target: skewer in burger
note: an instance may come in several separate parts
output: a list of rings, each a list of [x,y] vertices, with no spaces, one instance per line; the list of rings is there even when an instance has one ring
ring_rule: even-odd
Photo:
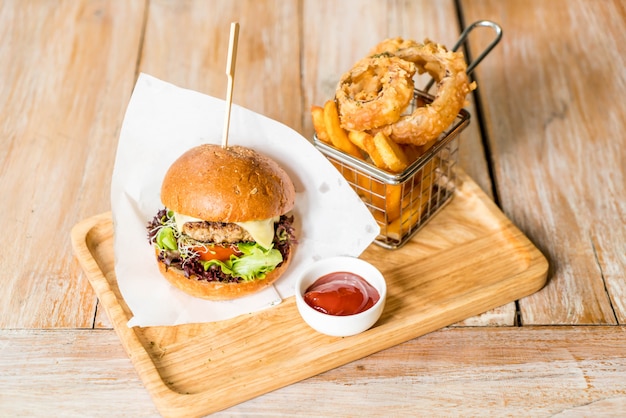
[[[165,205],[148,225],[148,237],[155,250],[159,270],[171,284],[191,295],[210,300],[228,300],[252,294],[272,284],[285,272],[291,260],[293,246],[296,242],[293,226],[293,217],[289,213],[295,204],[295,188],[289,176],[275,161],[248,148],[239,146],[222,147],[218,145],[205,144],[192,148],[177,159],[168,169],[161,186],[161,201]]]

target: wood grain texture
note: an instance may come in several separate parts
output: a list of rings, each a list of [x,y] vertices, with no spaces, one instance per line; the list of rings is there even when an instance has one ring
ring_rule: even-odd
[[[136,57],[139,49],[144,3],[119,1],[9,1],[0,3],[0,56],[6,57],[0,61],[0,148],[0,194],[3,204],[3,234],[12,244],[3,246],[0,265],[3,276],[3,290],[0,294],[0,326],[4,328],[25,327],[91,327],[97,299],[72,255],[69,237],[70,228],[79,220],[109,208],[109,187],[118,134],[127,100],[133,87]]]
[[[356,0],[337,2],[326,0],[179,0],[4,0],[0,2],[0,196],[3,213],[3,247],[0,255],[0,416],[160,416],[114,330],[110,329],[112,324],[71,251],[69,230],[76,222],[109,209],[109,187],[119,129],[137,71],[145,71],[166,80],[219,97],[226,95],[225,61],[230,20],[242,22],[242,44],[251,49],[239,55],[234,101],[285,123],[309,137],[312,133],[307,108],[331,95],[340,74],[378,41],[388,36],[429,37],[450,45],[459,33],[458,15],[465,23],[490,18],[504,27],[504,40],[475,72],[481,108],[469,105],[473,116],[483,112],[488,149],[483,150],[475,118],[461,139],[461,166],[488,194],[492,188],[486,167],[492,163],[497,194],[507,215],[548,257],[553,266],[548,287],[520,301],[522,327],[488,327],[484,325],[513,325],[513,305],[461,322],[476,327],[450,326],[229,408],[217,416],[345,416],[347,411],[356,416],[626,416],[625,327],[601,324],[626,324],[626,206],[625,168],[626,13],[623,0]],[[198,338],[203,328],[190,326],[163,336],[149,330],[144,339],[156,342],[150,354],[165,364],[170,353],[185,352],[178,340]],[[485,38],[470,41],[474,56]],[[420,235],[428,242],[433,234]]]
[[[0,381],[4,389],[0,392],[0,415],[37,417],[52,416],[73,416],[106,417],[117,416],[140,417],[157,417],[158,413],[148,393],[137,376],[128,357],[113,330],[4,330],[0,331]]]
[[[611,326],[570,327],[476,328],[451,328],[432,333],[264,395],[217,413],[214,416],[345,416],[347,410],[351,416],[537,416],[623,416],[626,412],[626,355],[623,344],[626,328]],[[0,393],[3,416],[81,416],[104,417],[117,416],[150,417],[160,416],[113,330],[2,330],[0,334],[0,383],[4,389]]]
[[[467,176],[459,172],[460,185],[453,199],[440,214],[426,225],[421,233],[403,247],[393,252],[372,245],[361,256],[376,266],[384,275],[388,286],[385,310],[376,325],[366,332],[347,338],[333,338],[315,332],[304,323],[298,314],[293,297],[270,309],[219,322],[166,327],[128,328],[126,324],[132,316],[120,293],[115,275],[112,243],[114,234],[109,212],[87,219],[72,229],[72,242],[76,253],[137,371],[161,412],[168,416],[212,413],[446,326],[537,291],[544,285],[548,267],[545,259],[536,249],[506,218]]]
[[[626,317],[626,295],[624,289],[626,265],[626,136],[626,101],[622,100],[626,92],[626,31],[626,10],[622,1],[465,1],[461,2],[466,19],[487,18],[500,22],[504,29],[503,42],[476,72],[483,82],[479,93],[484,103],[498,192],[505,211],[547,255],[552,265],[550,284],[542,291],[520,302],[521,316],[523,324],[623,324]]]
[[[300,19],[299,2],[292,0],[276,0],[260,2],[254,0],[178,1],[155,0],[150,3],[149,11],[139,70],[182,87],[193,89],[225,100],[227,83],[226,70],[230,25],[231,21],[238,21],[240,25],[233,103],[237,104],[281,122],[297,130],[301,129],[302,109],[299,64]]]

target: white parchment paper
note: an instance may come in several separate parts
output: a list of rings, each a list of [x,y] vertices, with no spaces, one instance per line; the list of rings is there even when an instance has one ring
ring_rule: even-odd
[[[114,225],[115,272],[121,293],[133,314],[128,326],[155,326],[217,321],[268,308],[293,295],[295,279],[309,263],[322,258],[340,255],[358,256],[370,245],[380,230],[371,214],[343,178],[309,141],[285,125],[233,104],[228,144],[248,146],[275,159],[289,174],[296,188],[296,204],[293,211],[298,242],[289,270],[271,288],[244,298],[222,302],[208,301],[188,295],[172,286],[159,273],[152,247],[148,244],[146,225],[163,205],[160,200],[160,186],[165,173],[174,160],[191,147],[204,143],[221,144],[226,101],[178,87],[145,74],[140,74],[126,112],[120,135],[111,188],[111,203]]]

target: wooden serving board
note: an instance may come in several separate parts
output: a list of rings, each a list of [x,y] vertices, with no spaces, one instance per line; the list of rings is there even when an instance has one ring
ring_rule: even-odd
[[[388,296],[384,314],[373,328],[359,335],[343,338],[325,336],[309,328],[299,316],[293,297],[270,309],[220,322],[163,327],[127,328],[126,323],[132,316],[119,291],[114,270],[113,227],[109,212],[81,221],[72,229],[72,243],[77,256],[135,367],[160,412],[165,416],[199,416],[215,412],[457,322],[528,295],[544,287],[549,263],[533,245],[504,215],[466,174],[459,172],[459,186],[452,201],[408,243],[400,249],[391,251],[372,245],[360,256],[380,268],[388,283]]]

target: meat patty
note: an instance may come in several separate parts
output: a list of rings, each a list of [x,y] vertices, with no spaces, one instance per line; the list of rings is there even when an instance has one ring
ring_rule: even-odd
[[[234,223],[227,223],[203,221],[201,222],[188,222],[183,225],[183,233],[198,241],[218,243],[234,243],[244,241],[255,241],[252,237],[245,229]]]

